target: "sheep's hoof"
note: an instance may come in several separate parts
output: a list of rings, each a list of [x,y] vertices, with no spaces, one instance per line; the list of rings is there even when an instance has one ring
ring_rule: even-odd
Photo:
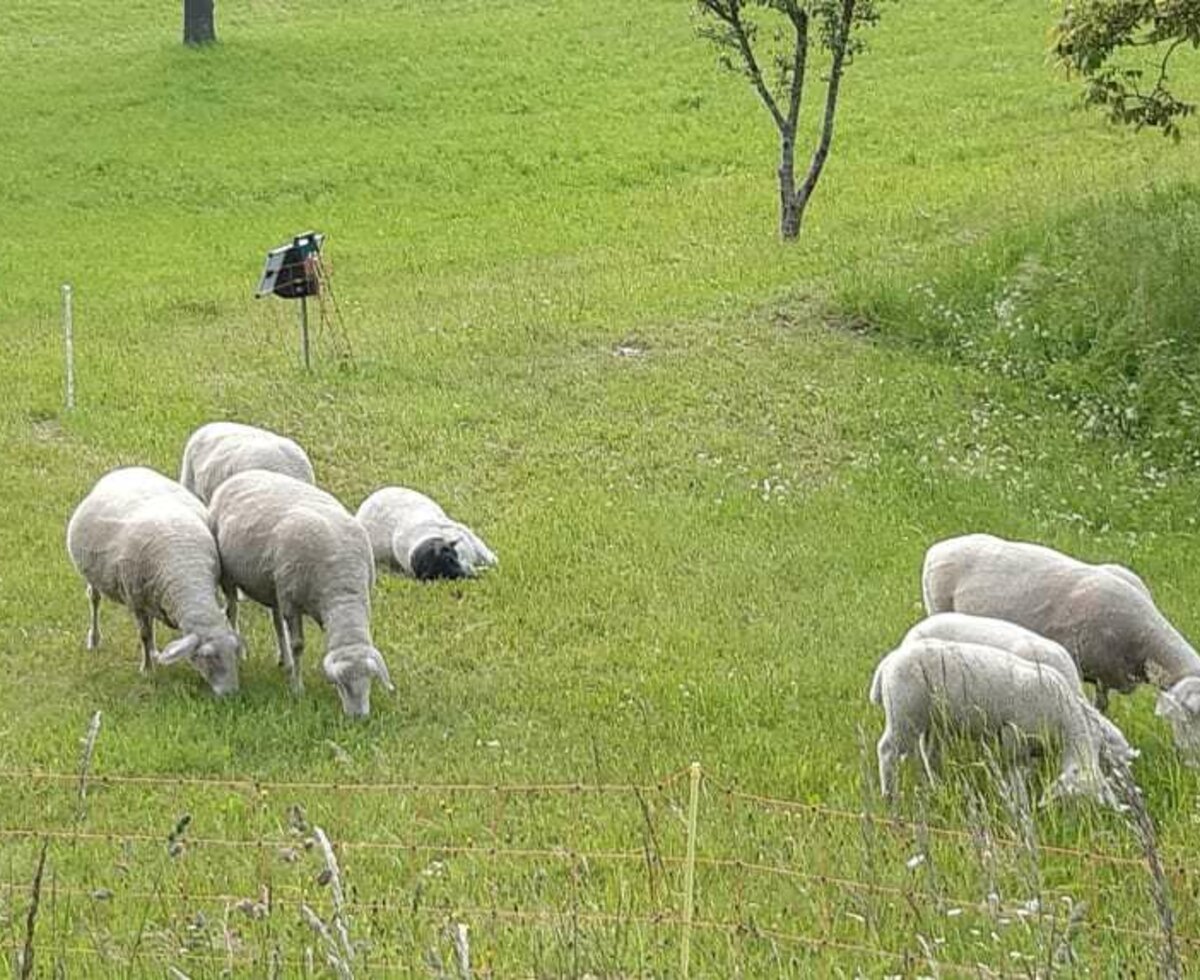
[[[94,650],[98,648],[100,644],[100,635],[98,631],[89,630],[87,635],[86,644],[86,649],[90,650]]]

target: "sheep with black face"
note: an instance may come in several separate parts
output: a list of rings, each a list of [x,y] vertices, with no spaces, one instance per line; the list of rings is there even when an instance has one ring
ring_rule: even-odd
[[[475,577],[481,570],[498,564],[496,556],[469,527],[448,517],[443,508],[426,495],[412,489],[400,487],[385,487],[371,494],[360,507],[356,516],[368,533],[375,561],[380,566],[407,576],[423,580]]]

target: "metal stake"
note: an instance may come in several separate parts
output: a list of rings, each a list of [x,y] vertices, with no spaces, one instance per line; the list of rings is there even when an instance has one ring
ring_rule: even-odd
[[[307,298],[306,294],[302,294],[300,308],[301,341],[303,361],[306,370],[311,370],[310,359],[310,353],[308,323],[307,302]]]

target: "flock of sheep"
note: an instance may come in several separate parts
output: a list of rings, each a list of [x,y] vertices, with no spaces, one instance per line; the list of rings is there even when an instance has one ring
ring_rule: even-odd
[[[377,565],[418,579],[471,577],[497,560],[480,538],[425,495],[399,486],[377,490],[352,515],[330,494],[316,486],[310,459],[296,442],[261,428],[216,421],[196,430],[185,445],[179,482],[143,466],[117,469],[103,476],[74,512],[67,527],[67,550],[86,584],[91,610],[88,649],[100,644],[99,607],[102,596],[128,607],[139,624],[143,667],[188,661],[219,696],[235,692],[245,646],[236,629],[240,595],[271,608],[280,664],[299,693],[306,615],[325,631],[327,652],[321,667],[350,716],[368,715],[373,680],[393,690],[385,660],[371,641],[370,596]],[[975,534],[938,542],[926,553],[922,582],[927,617],[876,668],[869,699],[886,711],[886,726],[877,747],[884,796],[896,793],[898,762],[918,754],[931,780],[944,734],[999,736],[1003,745],[1022,752],[1048,738],[1062,745],[1061,770],[1046,796],[1087,795],[1107,804],[1116,802],[1105,769],[1128,764],[1138,753],[1104,714],[1109,689],[1126,693],[1147,680],[1159,686],[1157,713],[1172,724],[1177,744],[1190,752],[1200,747],[1200,656],[1157,608],[1143,580],[1122,565],[1090,565],[1041,546]],[[158,652],[154,637],[155,620],[179,630],[181,636]],[[1084,680],[1096,684],[1095,707],[1083,698]]]
[[[470,577],[497,562],[496,557],[470,528],[450,519],[436,502],[407,487],[386,487],[370,495],[354,517],[328,492],[316,487],[310,458],[296,442],[266,430],[230,422],[212,422],[196,430],[185,445],[179,482],[144,466],[119,468],[104,475],[75,510],[67,527],[67,547],[74,565],[86,581],[91,616],[86,645],[92,650],[100,643],[99,606],[103,597],[129,607],[139,627],[143,669],[186,661],[203,676],[217,696],[235,692],[245,645],[236,630],[239,594],[271,608],[280,662],[294,691],[300,692],[305,615],[325,630],[327,652],[321,666],[349,716],[367,716],[373,680],[393,689],[386,664],[370,637],[370,595],[377,565],[419,579]],[[158,620],[182,634],[159,652],[153,634]]]
[[[1200,747],[1200,656],[1157,608],[1147,586],[1133,571],[1115,564],[1092,565],[1039,545],[1009,541],[985,534],[972,534],[937,542],[926,553],[921,582],[927,617],[876,667],[869,699],[886,710],[886,725],[877,747],[882,791],[887,798],[896,793],[898,763],[907,756],[918,754],[931,781],[936,763],[938,739],[946,734],[999,736],[1003,746],[1019,752],[1049,739],[1062,745],[1061,768],[1044,799],[1083,794],[1111,806],[1117,803],[1106,769],[1127,765],[1137,754],[1117,727],[1103,715],[1109,689],[1127,694],[1144,681],[1159,687],[1156,713],[1170,721],[1177,746],[1190,754]],[[1096,707],[1084,700],[1083,680],[1095,683]]]

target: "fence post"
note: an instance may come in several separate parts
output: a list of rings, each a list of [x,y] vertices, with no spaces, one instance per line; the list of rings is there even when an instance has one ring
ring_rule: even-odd
[[[73,331],[72,288],[70,284],[65,283],[61,286],[63,307],[63,322],[65,353],[66,391],[66,407],[69,411],[74,409],[75,401]]]
[[[690,959],[690,947],[694,905],[694,881],[699,793],[702,769],[699,762],[693,762],[690,767],[690,781],[689,804],[687,824],[687,853],[684,871],[684,905],[682,919],[681,956],[681,977],[685,980],[689,977]]]

